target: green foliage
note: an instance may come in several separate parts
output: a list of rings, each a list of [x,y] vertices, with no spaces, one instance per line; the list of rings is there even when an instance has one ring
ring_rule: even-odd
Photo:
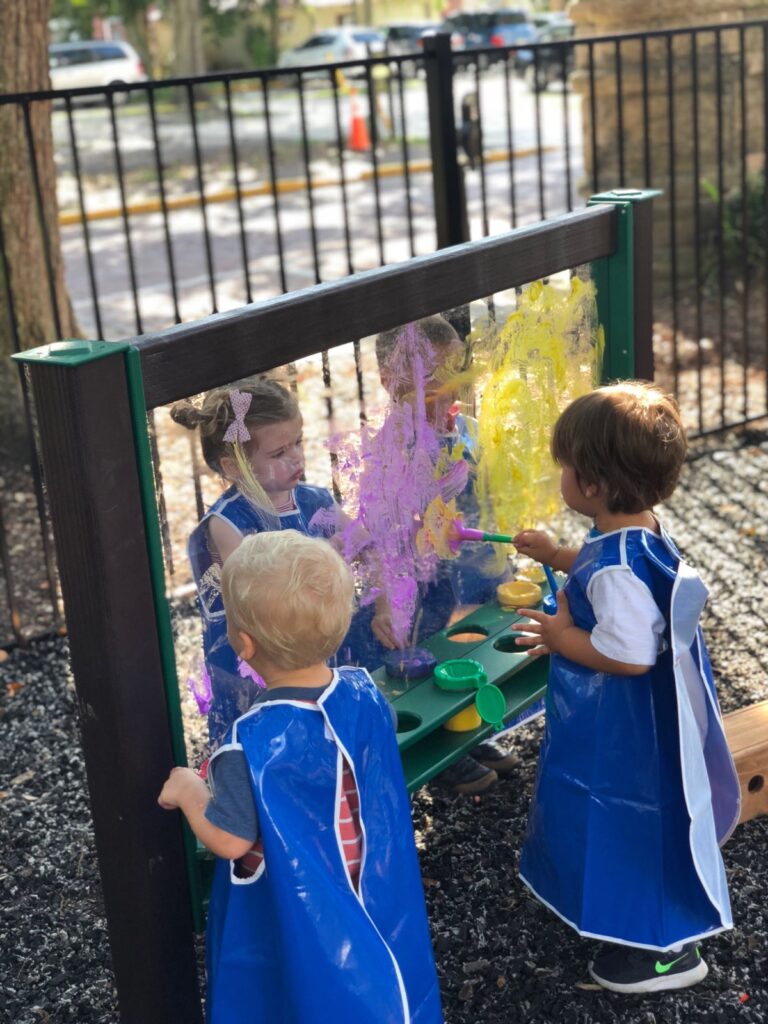
[[[727,284],[743,286],[765,269],[768,243],[766,212],[766,184],[764,171],[747,178],[745,195],[739,187],[731,190],[723,196],[722,230],[718,230],[718,212],[720,193],[716,185],[703,179],[700,186],[711,204],[701,212],[707,225],[704,233],[702,261],[705,283],[713,287],[718,279],[721,258],[725,269]]]

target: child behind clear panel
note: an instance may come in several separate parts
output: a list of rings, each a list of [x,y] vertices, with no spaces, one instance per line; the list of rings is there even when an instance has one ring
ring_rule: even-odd
[[[233,721],[250,707],[260,689],[253,675],[239,659],[227,641],[226,619],[221,592],[221,569],[226,559],[248,534],[287,529],[310,534],[309,522],[318,509],[334,505],[329,490],[304,484],[303,422],[295,396],[275,380],[255,378],[209,391],[199,403],[188,400],[174,404],[170,416],[185,428],[199,431],[205,463],[229,485],[222,495],[209,509],[189,538],[188,552],[196,585],[203,628],[203,653],[212,693],[208,717],[210,744],[215,747]]]

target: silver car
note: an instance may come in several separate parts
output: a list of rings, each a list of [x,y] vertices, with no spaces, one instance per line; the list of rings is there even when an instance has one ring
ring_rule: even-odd
[[[293,68],[352,60],[360,60],[382,54],[386,48],[383,34],[374,28],[352,25],[348,25],[337,28],[331,28],[317,32],[297,47],[287,50],[280,55],[278,66],[282,68]]]
[[[141,58],[133,47],[122,41],[85,40],[74,42],[50,44],[49,49],[49,69],[52,87],[57,90],[85,87],[105,86],[123,83],[129,84],[146,81],[147,77]]]

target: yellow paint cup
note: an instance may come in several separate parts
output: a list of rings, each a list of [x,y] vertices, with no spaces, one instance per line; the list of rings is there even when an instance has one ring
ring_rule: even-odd
[[[471,731],[482,725],[482,720],[478,712],[474,703],[446,721],[443,726],[446,730],[456,732],[462,732]]]
[[[524,607],[533,607],[539,604],[542,599],[541,587],[534,583],[524,580],[509,581],[499,585],[496,592],[499,603],[503,609],[508,610]]]

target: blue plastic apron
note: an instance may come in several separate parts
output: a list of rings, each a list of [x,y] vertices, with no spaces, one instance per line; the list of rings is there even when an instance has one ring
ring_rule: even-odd
[[[540,899],[583,935],[620,943],[661,950],[733,927],[720,848],[738,821],[740,801],[738,780],[723,729],[707,654],[698,623],[708,592],[697,574],[683,562],[670,539],[640,528],[591,537],[581,550],[564,588],[576,626],[591,632],[596,620],[586,594],[591,575],[609,566],[626,565],[648,585],[667,622],[666,647],[651,670],[640,676],[613,676],[591,670],[558,655],[551,656],[545,734],[520,870],[522,879]]]

